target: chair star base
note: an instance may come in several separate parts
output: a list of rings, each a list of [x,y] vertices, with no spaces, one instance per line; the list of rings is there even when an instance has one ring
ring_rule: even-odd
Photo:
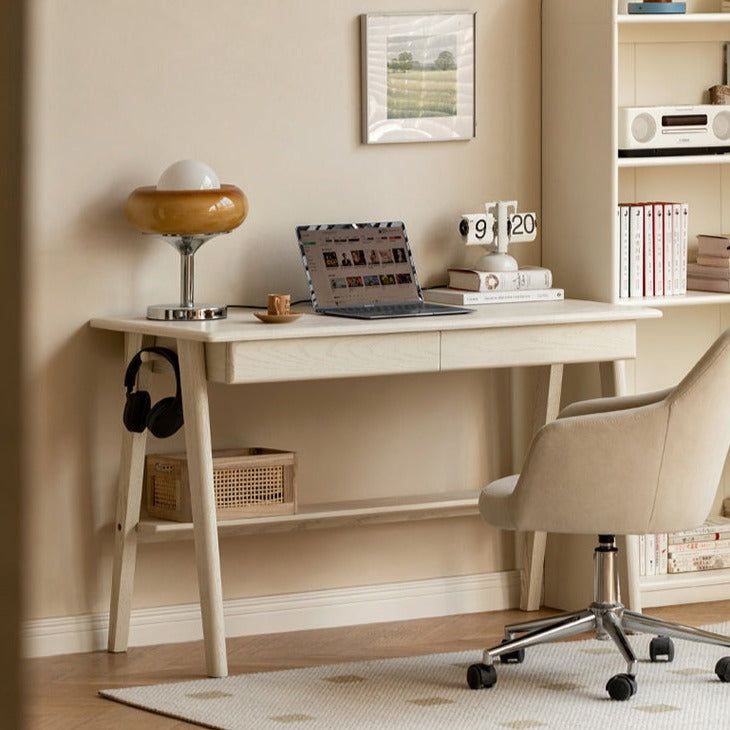
[[[627,700],[637,692],[636,674],[637,660],[625,632],[639,632],[657,635],[650,644],[650,661],[672,661],[674,657],[673,638],[707,643],[730,648],[730,638],[692,627],[672,623],[626,610],[620,600],[616,562],[617,550],[613,536],[601,535],[594,553],[594,601],[587,609],[505,626],[505,639],[500,645],[484,651],[482,663],[470,666],[467,673],[467,681],[472,690],[495,686],[497,679],[494,660],[499,657],[502,662],[521,663],[524,658],[524,649],[535,645],[563,639],[593,631],[600,637],[606,636],[612,640],[626,663],[626,673],[614,675],[605,686],[612,699]],[[718,660],[715,671],[721,682],[730,682],[730,656]]]

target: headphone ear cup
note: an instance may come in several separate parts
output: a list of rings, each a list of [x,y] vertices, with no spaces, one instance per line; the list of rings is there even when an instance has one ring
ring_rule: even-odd
[[[181,401],[176,397],[173,396],[160,400],[152,409],[149,413],[146,424],[152,434],[158,438],[166,438],[176,433],[183,426],[183,414]]]
[[[128,431],[137,433],[141,433],[145,430],[150,409],[151,403],[150,394],[146,391],[138,391],[136,392],[127,394],[125,406],[123,414],[123,423]]]

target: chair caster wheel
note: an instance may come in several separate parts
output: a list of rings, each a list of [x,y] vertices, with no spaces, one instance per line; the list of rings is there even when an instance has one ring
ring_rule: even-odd
[[[672,639],[667,636],[658,636],[651,640],[649,648],[650,660],[653,662],[657,662],[662,657],[666,657],[666,662],[672,662],[674,658],[674,645]]]
[[[523,663],[525,656],[525,649],[519,649],[514,651],[506,653],[501,655],[500,658],[501,663],[510,664],[519,664]],[[502,646],[510,640],[506,639],[502,641]]]
[[[730,657],[723,657],[716,663],[715,671],[721,682],[730,682]]]
[[[497,680],[496,670],[491,666],[482,663],[471,665],[467,671],[467,682],[470,688],[474,690],[489,688],[495,685]]]
[[[617,674],[608,681],[606,688],[612,700],[624,701],[636,694],[638,688],[636,680],[634,676],[629,674]]]

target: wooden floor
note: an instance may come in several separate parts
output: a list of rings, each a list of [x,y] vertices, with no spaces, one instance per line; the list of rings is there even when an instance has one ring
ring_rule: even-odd
[[[194,727],[188,724],[168,719],[98,698],[98,689],[202,678],[203,658],[201,642],[183,644],[133,648],[126,654],[112,655],[102,652],[28,660],[26,664],[26,703],[27,723],[30,728],[133,728],[140,730]],[[236,674],[359,660],[474,649],[476,661],[480,649],[501,640],[503,624],[525,620],[526,615],[516,610],[412,621],[229,639],[229,673]],[[730,619],[730,601],[650,609],[649,614],[691,625],[718,623]],[[545,610],[527,615],[533,618],[553,613]]]

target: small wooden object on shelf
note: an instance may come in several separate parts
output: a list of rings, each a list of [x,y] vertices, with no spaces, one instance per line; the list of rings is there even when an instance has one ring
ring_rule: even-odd
[[[296,510],[296,453],[263,448],[242,448],[213,452],[213,480],[218,521],[251,517],[294,514]],[[185,454],[165,455],[147,455],[145,475],[145,501],[147,513],[151,517],[178,522],[192,522],[187,462]]]
[[[730,104],[730,85],[720,84],[714,86],[709,89],[710,99],[711,104],[716,105],[726,105]]]

